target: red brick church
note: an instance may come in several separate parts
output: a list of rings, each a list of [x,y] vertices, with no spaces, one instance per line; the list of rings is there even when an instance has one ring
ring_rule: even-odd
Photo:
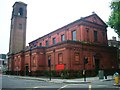
[[[91,15],[84,17],[83,17],[64,26],[56,30],[36,39],[36,40],[30,42],[28,47],[26,48],[25,44],[26,42],[26,31],[27,11],[27,4],[26,4],[22,2],[16,2],[13,6],[13,10],[12,14],[11,23],[10,41],[9,50],[8,57],[9,55],[8,61],[9,59],[8,68],[9,72],[13,74],[29,75],[30,74],[32,75],[43,74],[44,71],[49,71],[50,68],[51,70],[52,71],[59,72],[63,71],[74,72],[78,71],[81,76],[83,70],[85,69],[89,75],[92,74],[96,73],[100,70],[104,70],[107,74],[113,71],[118,69],[118,65],[117,50],[116,48],[108,46],[107,31],[107,26],[99,16],[95,13]]]

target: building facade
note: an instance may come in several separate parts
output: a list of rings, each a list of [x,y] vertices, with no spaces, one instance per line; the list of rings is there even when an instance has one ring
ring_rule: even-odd
[[[111,40],[108,40],[108,45],[111,47],[116,47],[117,49],[118,56],[119,66],[119,70],[120,68],[120,44],[119,37],[117,42],[116,37],[113,36]]]
[[[7,61],[6,54],[0,54],[0,75],[6,71],[7,71]]]
[[[95,13],[93,13],[93,14],[86,17],[81,18],[71,23],[45,35],[42,37],[38,38],[35,40],[30,42],[28,47],[26,49],[22,49],[18,52],[10,54],[9,55],[9,60],[12,62],[9,62],[9,71],[14,73],[17,72],[17,74],[29,75],[30,74],[32,75],[41,74],[37,72],[45,71],[49,71],[50,68],[53,71],[63,71],[65,70],[74,72],[75,71],[79,71],[81,76],[83,70],[87,70],[88,74],[92,74],[96,73],[97,74],[99,70],[103,70],[108,73],[118,69],[117,49],[114,47],[109,47],[108,45],[107,32],[107,26],[99,16]],[[87,60],[87,62],[84,61]]]

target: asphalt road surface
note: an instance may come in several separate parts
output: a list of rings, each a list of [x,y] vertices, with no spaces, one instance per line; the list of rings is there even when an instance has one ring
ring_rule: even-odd
[[[114,84],[114,81],[113,80],[107,81],[94,81],[91,83],[81,84],[77,84],[71,83],[73,84],[63,83],[57,83],[45,81],[29,80],[17,78],[13,76],[2,76],[2,90],[49,90],[47,89],[52,90],[102,90],[100,89],[105,90],[120,90],[120,87],[112,85]]]

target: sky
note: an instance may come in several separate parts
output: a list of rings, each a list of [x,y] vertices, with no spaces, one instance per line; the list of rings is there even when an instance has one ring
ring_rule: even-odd
[[[27,4],[27,19],[26,38],[26,45],[27,47],[28,43],[44,35],[57,29],[74,21],[83,17],[91,15],[93,11],[105,22],[107,22],[110,15],[111,14],[110,5],[111,0],[19,0]],[[0,0],[0,12],[1,10],[0,17],[0,55],[1,53],[5,54],[9,52],[9,42],[10,32],[11,16],[13,8],[12,7],[15,2],[18,1],[18,0]],[[114,31],[114,30],[108,27],[107,29],[108,39],[112,39],[112,36],[116,36],[117,38],[117,34]]]

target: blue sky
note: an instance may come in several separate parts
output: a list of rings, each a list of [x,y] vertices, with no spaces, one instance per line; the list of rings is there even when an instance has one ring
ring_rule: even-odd
[[[20,0],[23,2],[27,4],[28,4],[27,9],[27,20],[26,45],[28,45],[28,43],[46,34],[63,26],[80,18],[80,17],[84,17],[92,14],[93,10],[104,22],[107,22],[108,20],[109,14],[110,16],[111,11],[109,7],[111,0]],[[0,17],[0,43],[0,53],[8,53],[9,49],[9,45],[10,29],[11,16],[12,12],[12,8],[13,4],[18,0],[0,0],[0,12],[1,10]],[[106,29],[108,30],[107,35],[108,33],[108,39],[111,39],[113,35],[117,37],[117,34],[110,28]]]

